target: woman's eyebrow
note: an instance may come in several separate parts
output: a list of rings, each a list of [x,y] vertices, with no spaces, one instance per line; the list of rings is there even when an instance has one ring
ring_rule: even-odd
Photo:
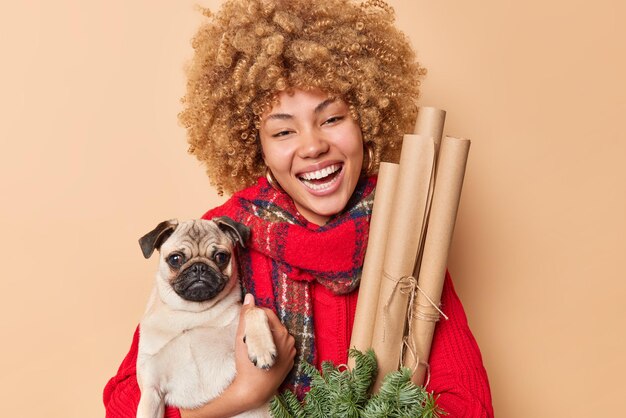
[[[293,118],[293,114],[283,113],[273,113],[264,118],[265,121],[272,120],[287,120]],[[336,101],[336,98],[327,98],[315,107],[314,112],[317,114],[321,112],[332,103]]]
[[[293,115],[285,113],[275,113],[269,115],[265,118],[266,122],[268,120],[276,119],[279,120],[283,120],[292,119],[293,117]]]
[[[328,98],[317,105],[314,110],[314,113],[319,113],[332,103],[336,101],[336,98],[331,98]]]

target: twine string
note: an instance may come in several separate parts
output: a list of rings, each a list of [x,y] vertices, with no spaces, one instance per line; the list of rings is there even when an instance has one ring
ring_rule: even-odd
[[[418,319],[427,321],[431,322],[435,322],[439,321],[441,315],[445,320],[449,320],[449,318],[431,298],[421,289],[416,282],[416,289],[426,298],[429,303],[425,304],[418,303],[416,307],[416,314]],[[431,313],[419,308],[425,308],[433,306],[436,309],[437,313]]]
[[[413,359],[414,366],[412,371],[413,375],[417,370],[418,364],[417,348],[412,338],[410,338],[413,334],[412,330],[413,324],[413,317],[416,292],[414,291],[417,287],[417,279],[413,276],[404,276],[397,280],[395,280],[388,272],[383,272],[384,277],[395,282],[392,292],[387,302],[384,307],[383,330],[383,343],[385,339],[385,334],[387,327],[387,317],[390,305],[393,300],[396,291],[398,291],[409,298],[408,304],[409,308],[407,312],[408,332],[403,336],[400,348],[400,356],[401,362],[404,357],[405,349],[409,352]]]
[[[401,294],[410,296],[410,303],[412,304],[414,301],[414,287],[417,283],[415,278],[412,276],[404,276],[396,280],[396,279],[386,272],[383,272],[383,276],[389,280],[395,283],[393,287],[392,291],[388,299],[383,308],[383,342],[385,342],[386,332],[387,328],[387,318],[389,313],[389,309],[392,302],[397,291],[399,290]]]
[[[424,387],[428,386],[431,376],[429,363],[420,360],[417,352],[417,348],[412,337],[413,333],[413,315],[419,320],[430,322],[438,322],[441,316],[448,321],[449,318],[418,284],[417,279],[413,276],[403,276],[396,280],[396,279],[384,270],[383,275],[386,279],[393,281],[395,284],[386,304],[383,309],[383,343],[385,340],[385,335],[387,328],[387,320],[389,308],[398,290],[401,294],[409,297],[407,315],[408,329],[403,338],[400,350],[400,359],[404,358],[405,348],[411,356],[414,364],[411,372],[415,374],[420,364],[426,368],[426,380]],[[416,303],[417,290],[421,293],[429,303],[428,304]],[[432,308],[436,308],[434,313],[422,308]]]

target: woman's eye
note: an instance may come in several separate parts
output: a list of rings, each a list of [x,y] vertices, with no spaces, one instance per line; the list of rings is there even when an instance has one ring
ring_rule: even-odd
[[[272,137],[277,138],[285,136],[290,134],[292,132],[290,131],[285,130],[276,133],[272,135]]]
[[[176,268],[180,267],[183,263],[184,258],[181,254],[177,253],[174,253],[167,258],[167,262],[171,267]]]
[[[217,252],[214,257],[215,263],[221,266],[226,264],[229,260],[229,254],[228,254],[224,252]]]
[[[336,122],[340,121],[345,118],[342,116],[335,116],[331,117],[326,120],[325,120],[323,124],[332,124]]]

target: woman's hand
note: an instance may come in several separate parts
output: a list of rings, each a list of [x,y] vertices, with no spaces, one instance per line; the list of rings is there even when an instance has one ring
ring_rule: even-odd
[[[210,418],[229,417],[261,406],[270,400],[293,366],[295,354],[295,341],[273,311],[269,309],[263,308],[267,316],[277,352],[276,360],[273,366],[267,370],[257,368],[249,359],[246,345],[243,340],[245,328],[245,312],[255,306],[253,296],[248,294],[241,310],[235,344],[235,359],[237,373],[234,380],[219,397],[198,409],[188,410],[180,409],[181,418]]]
[[[258,407],[269,401],[294,365],[295,349],[295,341],[273,311],[267,308],[263,308],[268,320],[277,353],[276,361],[270,369],[266,370],[254,366],[248,357],[248,350],[244,342],[245,322],[245,315],[246,311],[255,307],[254,298],[249,294],[247,294],[241,311],[235,344],[235,357],[237,374],[230,388],[237,392],[242,399],[249,403],[249,410]]]

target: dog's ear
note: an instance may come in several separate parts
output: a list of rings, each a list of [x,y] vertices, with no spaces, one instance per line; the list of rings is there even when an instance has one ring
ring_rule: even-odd
[[[245,244],[248,240],[250,236],[250,228],[243,224],[235,221],[227,216],[213,218],[212,220],[216,223],[220,230],[221,230],[229,236],[235,244],[239,243],[238,244],[245,248]]]
[[[179,222],[175,219],[160,222],[153,231],[151,231],[139,239],[139,243],[142,251],[145,258],[150,258],[155,249],[159,249],[165,240],[173,233]]]

